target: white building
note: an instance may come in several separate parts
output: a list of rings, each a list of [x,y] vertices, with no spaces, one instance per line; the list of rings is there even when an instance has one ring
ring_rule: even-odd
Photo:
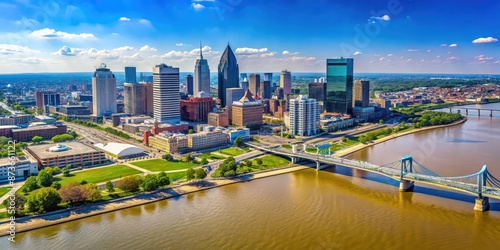
[[[26,156],[16,156],[14,160],[11,160],[11,158],[0,158],[0,182],[8,182],[8,177],[13,175],[8,173],[14,173],[16,178],[26,178],[33,174],[38,174],[38,162],[30,157]]]
[[[144,150],[136,146],[129,144],[119,143],[109,142],[111,143],[104,144],[100,143],[94,144],[94,146],[102,150],[108,154],[115,158],[121,159],[126,158],[132,158],[134,157],[143,156],[145,152]]]
[[[100,117],[101,116],[109,116],[113,113],[117,113],[117,105],[116,98],[117,94],[116,87],[116,79],[114,74],[107,68],[106,64],[102,63],[95,71],[92,79],[92,88],[93,110],[93,115]]]
[[[173,68],[172,66],[168,66],[164,64],[154,66],[153,71],[153,100],[154,118],[161,123],[176,123],[180,122],[180,101],[179,86],[180,82],[179,77],[179,68]]]
[[[196,97],[198,93],[202,91],[206,93],[210,94],[210,71],[208,63],[206,59],[203,59],[202,50],[201,44],[200,46],[200,59],[197,60],[196,63],[194,71],[194,76],[193,93]]]
[[[319,133],[319,125],[320,119],[319,106],[317,100],[308,98],[305,96],[301,95],[295,99],[290,100],[289,109],[289,116],[290,118],[289,127],[291,134],[295,135],[304,136],[310,136]]]

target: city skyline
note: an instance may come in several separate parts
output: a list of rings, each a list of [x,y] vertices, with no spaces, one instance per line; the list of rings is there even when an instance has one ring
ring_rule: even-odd
[[[126,2],[66,3],[56,0],[52,6],[44,6],[33,0],[18,0],[11,3],[0,3],[6,14],[0,19],[4,24],[0,29],[0,73],[41,72],[81,72],[86,69],[77,65],[99,65],[101,61],[120,69],[134,64],[140,72],[149,71],[155,64],[162,63],[179,67],[181,72],[190,72],[195,64],[200,51],[195,44],[202,39],[204,44],[202,51],[211,68],[216,68],[224,47],[228,42],[233,47],[242,72],[278,72],[285,68],[295,72],[324,72],[326,58],[353,57],[357,60],[355,72],[384,73],[496,73],[500,62],[500,49],[498,45],[498,26],[500,22],[495,17],[500,9],[500,3],[490,0],[479,3],[442,1],[431,4],[410,0],[360,1],[342,1],[334,3],[321,0],[312,4],[303,0],[291,1],[253,1],[201,0],[166,2],[152,2],[146,5],[139,2]],[[255,17],[267,17],[261,22],[255,22]]]

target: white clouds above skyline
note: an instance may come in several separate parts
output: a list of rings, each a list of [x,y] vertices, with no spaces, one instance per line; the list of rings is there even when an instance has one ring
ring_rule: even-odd
[[[92,39],[96,37],[92,34],[88,33],[73,34],[65,32],[59,31],[54,30],[56,29],[43,28],[45,29],[40,29],[32,32],[30,35],[33,37],[41,39]]]
[[[130,21],[131,19],[126,17],[122,17],[118,20],[121,21]]]
[[[262,49],[252,48],[245,47],[241,48],[237,48],[235,51],[235,54],[246,55],[260,53],[264,53],[268,51],[268,48],[260,48]]]
[[[146,45],[142,47],[141,46],[140,51],[145,52],[153,52],[157,51],[157,49],[149,46],[147,45]]]
[[[363,53],[359,51],[357,51],[353,53],[353,56],[361,55]]]
[[[456,44],[450,44],[449,47],[452,48],[459,46]]]
[[[196,3],[192,3],[191,6],[192,7],[196,10],[201,10],[205,8],[205,6],[201,4]]]
[[[476,44],[483,43],[491,43],[498,42],[498,39],[496,38],[494,38],[490,36],[490,37],[483,38],[481,37],[474,40],[471,42]]]

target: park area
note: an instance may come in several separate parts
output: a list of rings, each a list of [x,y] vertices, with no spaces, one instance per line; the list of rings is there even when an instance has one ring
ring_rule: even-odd
[[[62,176],[58,176],[54,178],[54,181],[58,181],[63,186],[67,185],[67,184],[75,182],[80,183],[83,179],[88,183],[100,183],[115,179],[118,179],[122,177],[141,173],[140,171],[124,165],[117,165],[83,171],[71,173],[71,176],[66,177]]]
[[[131,162],[132,165],[154,172],[168,171],[179,170],[184,170],[192,167],[196,167],[200,165],[199,164],[190,162],[185,162],[177,160],[169,161],[161,159],[151,159],[153,160],[148,160],[133,162]]]
[[[289,160],[280,156],[272,155],[268,155],[266,156],[252,160],[252,167],[251,167],[253,171],[258,171],[275,168],[284,166],[289,164],[290,162]],[[258,161],[260,159],[262,162],[259,166]]]
[[[220,153],[230,156],[237,156],[249,151],[246,150],[248,149],[242,149],[231,147],[232,148],[227,148],[217,151]]]

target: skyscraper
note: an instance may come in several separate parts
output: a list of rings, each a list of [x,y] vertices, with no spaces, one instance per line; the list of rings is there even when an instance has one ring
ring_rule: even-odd
[[[203,59],[201,43],[200,44],[200,59],[197,60],[196,63],[194,71],[194,90],[192,94],[193,95],[198,95],[198,93],[202,91],[206,93],[210,94],[210,71],[208,63],[206,59]]]
[[[324,107],[327,112],[336,112],[346,114],[352,114],[353,80],[353,58],[341,58],[339,59],[327,59],[327,81],[325,85],[325,100]]]
[[[270,81],[266,80],[260,82],[259,93],[260,97],[264,99],[270,99],[271,97],[271,85]]]
[[[264,81],[269,81],[270,83],[270,87],[273,88],[273,73],[264,73]]]
[[[189,74],[188,74],[185,79],[185,83],[187,92],[189,95],[194,95],[194,91],[193,87],[194,89],[193,82],[193,76]]]
[[[137,83],[136,72],[136,67],[125,67],[125,83],[129,83],[133,84]]]
[[[93,115],[100,117],[101,116],[108,116],[112,114],[117,112],[117,105],[116,98],[117,94],[116,87],[116,79],[114,74],[107,68],[106,64],[102,63],[101,64],[94,73],[92,80],[92,91],[93,111]]]
[[[289,126],[291,134],[295,135],[306,136],[316,135],[319,131],[320,115],[319,116],[318,102],[314,99],[307,98],[306,96],[300,95],[295,99],[290,100],[289,107],[290,122]]]
[[[259,95],[260,81],[260,74],[251,74],[250,76],[249,85],[249,89],[253,96],[255,96]]]
[[[314,82],[309,83],[308,88],[309,98],[316,99],[321,106],[324,104],[324,83],[316,81]]]
[[[158,122],[165,123],[176,123],[180,121],[180,109],[179,80],[179,68],[173,68],[172,66],[168,66],[164,64],[154,66],[153,71],[153,88],[154,110],[154,117]]]
[[[140,115],[145,113],[146,107],[146,84],[140,84],[124,83],[124,89],[123,93],[124,101],[124,112],[133,115]]]
[[[369,81],[365,80],[356,80],[355,82],[354,80],[353,99],[353,106],[356,107],[368,107],[369,105]]]
[[[226,88],[239,88],[239,67],[235,56],[232,50],[228,44],[221,58],[218,68],[218,96],[220,100],[221,107],[226,107]]]
[[[245,92],[248,88],[249,90],[249,83],[247,78],[243,78],[243,80],[241,82],[241,87]]]
[[[284,70],[281,72],[280,79],[280,87],[283,88],[284,92],[284,96],[286,96],[290,94],[291,92],[291,72],[287,71],[288,70]]]

